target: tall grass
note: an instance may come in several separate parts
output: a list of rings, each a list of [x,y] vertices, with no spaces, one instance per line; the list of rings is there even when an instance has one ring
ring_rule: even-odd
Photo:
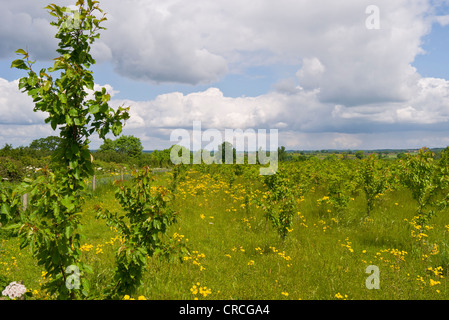
[[[366,201],[362,192],[357,194],[343,212],[322,212],[316,202],[326,194],[319,187],[307,193],[295,217],[292,230],[283,241],[265,217],[263,210],[251,201],[245,205],[245,195],[251,195],[251,199],[262,196],[265,191],[262,183],[239,176],[231,185],[222,177],[191,170],[178,185],[173,206],[179,216],[178,222],[172,226],[169,233],[174,244],[185,244],[190,253],[169,260],[157,255],[151,259],[146,272],[143,285],[137,293],[149,299],[399,299],[449,299],[446,276],[449,261],[448,246],[449,219],[445,211],[432,220],[425,245],[410,236],[413,227],[410,223],[415,213],[416,205],[408,191],[404,189],[389,191],[379,198],[370,216],[366,216]],[[114,185],[105,182],[89,197],[83,210],[83,221],[86,247],[82,258],[93,267],[91,295],[92,299],[102,299],[102,290],[110,284],[113,273],[115,251],[119,245],[119,235],[95,217],[95,206],[100,205],[112,211],[121,211],[120,207],[114,196]],[[36,291],[35,298],[48,298],[40,289],[45,278],[28,251],[20,250],[17,238],[2,236],[0,243],[0,274],[11,280],[23,280],[26,286]],[[364,283],[369,275],[365,272],[368,265],[377,265],[380,271],[380,289],[368,290]],[[170,172],[158,174],[155,183],[167,185],[172,177]],[[198,284],[211,290],[204,296],[193,289]]]

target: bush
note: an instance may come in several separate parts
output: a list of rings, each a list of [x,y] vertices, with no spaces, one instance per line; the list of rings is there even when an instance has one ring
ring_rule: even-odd
[[[23,177],[23,166],[21,162],[17,160],[12,159],[5,157],[0,157],[0,179],[4,179],[10,181],[21,181]]]

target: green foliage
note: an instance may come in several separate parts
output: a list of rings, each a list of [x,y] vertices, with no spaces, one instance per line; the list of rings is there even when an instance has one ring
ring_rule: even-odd
[[[136,172],[132,187],[121,186],[117,192],[116,197],[126,213],[120,216],[116,213],[112,213],[107,210],[98,209],[98,217],[106,219],[108,225],[120,231],[124,241],[116,254],[116,267],[114,274],[115,283],[111,292],[111,296],[122,296],[126,294],[133,294],[140,285],[147,262],[147,258],[163,251],[164,247],[164,237],[169,226],[175,222],[176,215],[169,206],[171,199],[170,191],[163,186],[156,187],[152,185],[153,178],[148,167]]]
[[[156,163],[158,167],[166,167],[171,165],[174,163],[172,163],[170,158],[171,148],[170,149],[158,150],[153,151],[150,155],[150,156]]]
[[[23,177],[23,170],[21,162],[17,160],[5,157],[0,157],[0,181],[3,179],[10,181],[21,181]]]
[[[33,181],[25,181],[21,187],[23,193],[29,193],[29,206],[26,212],[22,214],[20,223],[16,227],[22,240],[21,247],[29,246],[32,254],[37,259],[38,265],[42,265],[52,279],[44,286],[50,294],[56,294],[59,299],[77,298],[88,295],[89,284],[81,277],[82,290],[70,290],[66,285],[68,280],[66,270],[68,266],[76,266],[83,272],[89,272],[90,268],[80,261],[80,234],[74,232],[80,226],[80,202],[74,194],[67,192],[61,192],[61,186],[56,180],[58,175],[44,168],[44,174]]]
[[[416,156],[408,154],[401,162],[400,182],[411,191],[413,199],[417,200],[417,214],[420,220],[420,223],[425,224],[435,213],[434,209],[430,208],[433,204],[441,185],[436,174],[438,172],[436,164],[433,158],[434,154],[427,148],[421,148]]]
[[[0,228],[4,226],[18,217],[20,212],[21,200],[20,195],[11,188],[5,188],[0,182]]]
[[[179,165],[174,166],[172,172],[172,177],[169,189],[174,196],[175,196],[177,188],[179,182],[184,181],[185,181],[187,170],[187,166],[183,164],[179,164]]]
[[[363,151],[360,150],[355,152],[355,157],[359,159],[364,159],[365,155]]]
[[[358,187],[358,182],[356,178],[356,171],[351,161],[347,163],[336,158],[327,158],[326,161],[332,162],[325,168],[323,168],[324,173],[324,180],[327,185],[327,192],[331,205],[339,212],[341,212],[347,208],[351,197]]]
[[[124,135],[115,140],[105,139],[104,143],[100,147],[100,151],[104,152],[108,152],[113,151],[118,153],[127,157],[139,157],[142,153],[143,147],[139,138],[135,137],[131,135],[128,136]]]
[[[387,187],[387,180],[381,164],[375,155],[370,155],[369,157],[363,160],[362,165],[360,171],[360,175],[362,182],[363,189],[365,193],[367,201],[367,214],[368,216],[374,207],[375,201],[379,195],[385,191]]]
[[[115,135],[119,135],[122,129],[122,121],[129,118],[128,108],[119,107],[116,111],[107,104],[111,97],[103,87],[101,91],[94,91],[92,99],[88,99],[88,89],[94,90],[93,75],[89,68],[95,61],[90,53],[91,45],[100,35],[98,30],[105,29],[99,24],[107,19],[103,15],[99,20],[95,14],[104,12],[98,7],[98,1],[88,1],[80,0],[76,2],[77,10],[73,11],[67,8],[51,4],[46,7],[50,14],[58,19],[50,24],[59,28],[55,36],[59,41],[57,52],[61,55],[55,58],[52,67],[35,72],[32,68],[34,62],[29,60],[29,53],[21,48],[15,52],[23,58],[12,62],[11,67],[27,71],[29,76],[19,79],[19,88],[31,96],[35,104],[34,111],[46,112],[45,122],[50,124],[53,130],[59,129],[60,135],[59,147],[53,154],[54,172],[45,169],[44,175],[33,181],[26,181],[24,188],[30,195],[30,209],[22,217],[21,224],[18,228],[20,235],[23,239],[22,246],[28,246],[40,265],[44,266],[53,279],[47,286],[48,290],[61,299],[73,299],[88,295],[89,285],[83,275],[90,270],[80,261],[80,257],[78,228],[80,224],[79,213],[84,200],[82,196],[86,188],[85,181],[93,172],[92,156],[89,151],[89,137],[96,131],[103,140],[110,131]],[[81,285],[75,288],[67,285],[67,270],[73,267],[78,269],[77,276],[81,277]],[[59,77],[53,80],[52,73],[56,73]]]
[[[57,136],[47,136],[49,137],[37,139],[32,141],[29,147],[34,150],[47,151],[55,151],[58,147],[61,142],[61,138]]]
[[[278,153],[278,160],[282,162],[285,161],[287,161],[289,158],[289,156],[285,149],[285,146],[280,146],[282,147],[279,147],[277,151]]]
[[[230,142],[226,141],[225,141],[218,147],[218,151],[216,156],[221,162],[219,163],[226,164],[231,164],[235,163],[236,159],[236,150]]]
[[[288,176],[288,171],[280,169],[276,174],[264,177],[265,183],[269,190],[266,195],[266,201],[259,202],[265,212],[266,219],[270,221],[275,228],[282,239],[285,239],[288,234],[292,229],[294,214],[299,211],[298,206],[302,199],[302,189],[295,188]]]

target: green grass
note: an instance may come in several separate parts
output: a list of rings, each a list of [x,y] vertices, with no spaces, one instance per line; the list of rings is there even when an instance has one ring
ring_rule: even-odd
[[[416,204],[407,190],[388,191],[379,199],[369,217],[366,216],[366,202],[362,192],[355,196],[347,209],[342,212],[322,212],[315,201],[325,195],[319,190],[307,193],[293,224],[293,229],[283,241],[265,217],[263,210],[252,203],[248,208],[242,206],[246,192],[260,190],[254,197],[262,197],[263,187],[260,182],[237,178],[232,187],[218,176],[217,180],[198,172],[189,172],[185,181],[179,183],[173,206],[178,213],[178,222],[169,229],[169,237],[176,233],[184,236],[179,243],[186,244],[190,254],[171,261],[158,257],[150,259],[142,287],[135,296],[143,295],[148,299],[267,299],[337,299],[341,296],[348,299],[448,299],[446,274],[449,261],[447,249],[449,242],[446,226],[449,222],[447,212],[442,212],[431,220],[425,245],[410,236],[412,228],[409,223],[414,216]],[[86,200],[83,212],[83,243],[93,246],[83,254],[83,260],[94,268],[90,276],[92,298],[102,298],[102,291],[112,281],[115,250],[119,247],[118,233],[106,226],[105,221],[96,219],[95,206],[99,204],[112,211],[121,211],[120,206],[114,196],[114,187],[110,184],[103,184]],[[22,280],[27,287],[37,291],[36,298],[45,298],[45,294],[39,291],[43,281],[42,268],[37,267],[27,248],[20,250],[17,238],[2,234],[0,238],[0,275],[12,281]],[[368,275],[365,271],[370,264],[380,268],[380,289],[367,290],[365,284]],[[212,292],[205,297],[191,289],[198,283]],[[167,185],[171,173],[158,174],[155,183]],[[442,279],[427,269],[444,267]],[[438,245],[438,251],[431,254],[434,244]]]

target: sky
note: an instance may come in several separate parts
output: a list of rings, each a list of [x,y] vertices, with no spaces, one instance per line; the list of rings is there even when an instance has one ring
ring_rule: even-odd
[[[408,149],[449,146],[449,0],[421,0],[277,0],[214,0],[102,0],[99,5],[107,14],[106,28],[90,50],[97,62],[93,69],[96,88],[105,87],[112,96],[111,106],[130,105],[130,118],[126,123],[122,134],[140,137],[145,150],[166,149],[178,141],[171,141],[171,133],[178,129],[192,130],[194,121],[201,121],[201,129],[278,130],[278,144],[289,150],[353,149]],[[18,90],[18,79],[27,74],[22,70],[10,69],[11,61],[17,58],[14,51],[20,48],[27,49],[36,61],[36,69],[51,66],[57,50],[56,29],[49,24],[53,18],[43,9],[49,2],[40,0],[0,1],[0,145],[27,146],[32,140],[57,134],[44,122],[46,114],[34,112],[31,98]],[[94,136],[90,148],[98,148],[103,142]],[[60,6],[72,5],[76,1],[54,0]]]

